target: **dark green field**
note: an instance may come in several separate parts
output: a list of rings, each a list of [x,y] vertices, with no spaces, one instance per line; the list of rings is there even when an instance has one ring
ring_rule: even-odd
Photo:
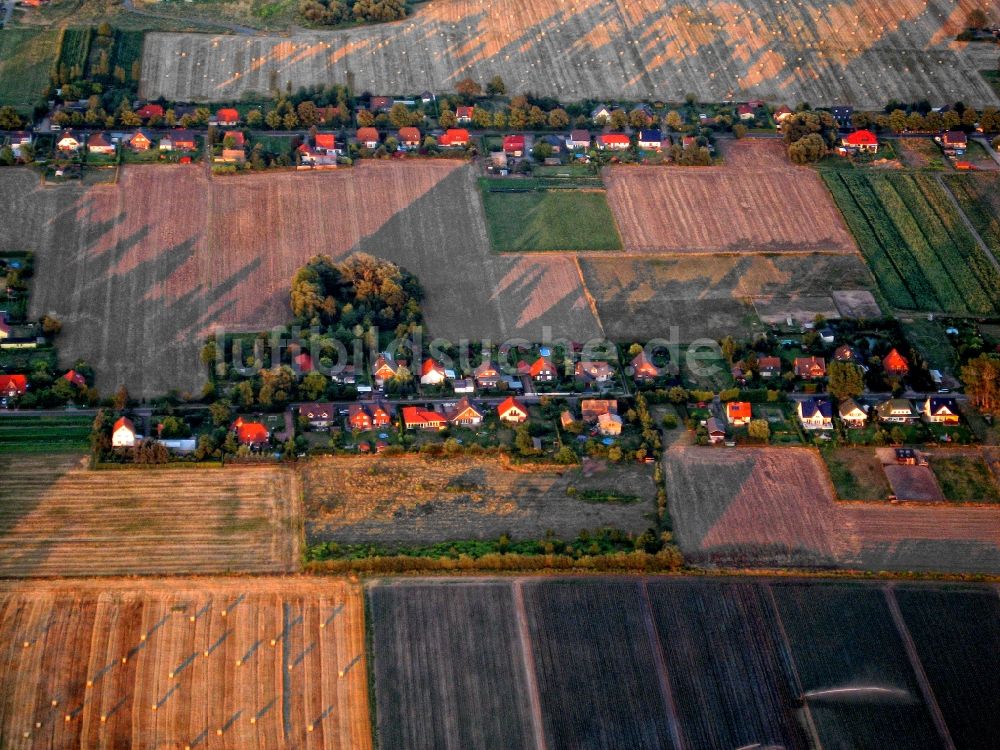
[[[33,104],[39,100],[49,82],[49,73],[58,53],[58,32],[54,30],[16,29],[4,29],[0,34],[0,105],[9,104],[14,106],[25,115],[29,114]]]
[[[620,250],[622,246],[618,231],[603,190],[596,188],[562,188],[550,189],[537,180],[497,180],[481,179],[480,186],[491,246],[495,252],[541,251],[587,251]]]
[[[88,448],[90,430],[93,418],[88,416],[11,416],[0,414],[0,453],[47,453],[84,451]]]

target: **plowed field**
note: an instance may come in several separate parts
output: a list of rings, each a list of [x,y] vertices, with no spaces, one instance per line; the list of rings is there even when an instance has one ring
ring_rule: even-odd
[[[847,253],[857,251],[852,238],[819,176],[811,169],[790,164],[783,152],[783,145],[778,141],[744,140],[731,144],[726,150],[727,163],[723,166],[665,169],[658,167],[619,167],[606,170],[605,181],[608,187],[608,200],[622,234],[625,250],[634,253],[681,253],[824,252]]]
[[[979,0],[908,0],[890,5],[873,0],[845,0],[832,5],[822,0],[787,3],[712,0],[695,4],[679,0],[510,0],[438,0],[421,6],[411,17],[397,23],[333,32],[300,32],[289,37],[154,33],[147,36],[144,51],[141,95],[176,100],[235,100],[250,92],[265,93],[276,88],[322,85],[353,79],[353,90],[392,93],[451,90],[466,75],[483,80],[499,73],[515,93],[533,92],[573,101],[591,98],[682,100],[690,92],[703,101],[755,98],[828,105],[850,102],[857,107],[880,108],[891,100],[995,104],[998,100],[961,47],[951,42]]]
[[[247,572],[284,572],[296,569],[299,561],[300,513],[297,477],[289,470],[274,466],[244,466],[221,469],[173,468],[154,470],[89,471],[81,467],[80,456],[13,456],[0,457],[0,575],[6,577]]]
[[[120,581],[0,585],[0,718],[0,745],[9,750],[208,747],[220,750],[271,750],[290,746],[323,750],[366,750],[371,744],[364,647],[363,608],[360,587],[337,580],[249,579],[162,580],[140,584]]]

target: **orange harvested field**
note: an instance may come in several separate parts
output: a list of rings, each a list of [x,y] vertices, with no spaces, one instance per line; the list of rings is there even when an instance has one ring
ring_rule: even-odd
[[[857,252],[853,240],[827,190],[813,169],[793,165],[787,160],[781,141],[744,139],[725,148],[726,165],[709,167],[614,167],[605,171],[609,202],[621,232],[626,253],[687,253],[822,252],[845,253]]]
[[[372,747],[367,686],[362,593],[359,585],[336,579],[237,578],[229,579],[163,579],[140,582],[122,580],[0,584],[0,708],[0,747],[16,750],[195,748],[258,750],[298,747],[314,750],[367,750]]]
[[[821,457],[812,449],[782,448],[741,448],[730,450],[678,445],[668,449],[664,458],[667,491],[676,539],[687,557],[693,561],[729,564],[798,565],[886,570],[914,570],[1000,574],[1000,507],[917,506],[835,502],[833,488]]]
[[[87,460],[78,456],[14,455],[0,457],[0,576],[10,577],[251,572],[290,572],[298,569],[301,539],[301,502],[298,478],[292,470],[277,466],[232,466],[224,468],[176,468],[91,471],[84,468]]]

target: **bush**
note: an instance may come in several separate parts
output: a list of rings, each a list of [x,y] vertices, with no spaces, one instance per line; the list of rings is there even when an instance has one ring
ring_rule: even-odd
[[[678,427],[679,421],[676,415],[669,414],[664,416],[662,421],[663,425],[666,429],[674,429]]]

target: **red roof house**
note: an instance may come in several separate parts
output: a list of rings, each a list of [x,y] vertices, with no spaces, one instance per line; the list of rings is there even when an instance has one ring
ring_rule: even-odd
[[[429,358],[422,362],[420,382],[423,385],[438,385],[444,382],[446,377],[446,372],[444,366],[436,362],[433,359]]]
[[[267,428],[264,424],[257,422],[250,422],[244,421],[241,416],[233,424],[232,429],[236,431],[239,442],[243,445],[260,445],[268,442],[269,438],[269,432]]]
[[[27,377],[22,374],[16,374],[12,375],[0,375],[0,396],[11,398],[25,393],[27,389]]]
[[[637,381],[643,381],[654,380],[662,374],[660,370],[652,361],[643,350],[632,359],[631,364],[633,371],[633,378]]]
[[[240,118],[238,110],[234,108],[222,108],[217,111],[216,116],[217,125],[225,127],[237,125]]]
[[[468,130],[461,128],[453,128],[446,131],[439,140],[440,145],[446,147],[464,147],[468,145],[469,141],[469,134]]]
[[[508,135],[503,137],[503,150],[506,154],[517,157],[523,156],[525,148],[525,135]]]
[[[328,152],[332,152],[336,151],[336,141],[335,134],[331,133],[317,133],[315,137],[315,148],[325,150]]]
[[[517,424],[525,422],[528,418],[528,411],[526,406],[513,397],[509,397],[500,403],[497,409],[499,418],[502,421]]]
[[[399,129],[398,134],[398,140],[401,145],[407,148],[418,148],[421,143],[421,135],[419,129],[415,127],[407,126]]]
[[[63,379],[78,387],[86,387],[86,381],[83,375],[73,370],[71,370],[63,375]]]
[[[460,106],[456,108],[456,120],[461,123],[468,123],[472,121],[474,108],[471,106]]]
[[[727,418],[730,424],[737,426],[748,424],[752,417],[751,402],[729,402],[727,405]]]
[[[293,362],[300,372],[307,373],[314,369],[313,361],[309,353],[303,352],[297,355],[293,358]]]
[[[163,117],[165,113],[163,107],[158,104],[147,104],[135,111],[137,115],[144,120],[147,120],[153,117]]]
[[[446,425],[446,420],[443,414],[417,406],[405,406],[402,411],[403,420],[404,424],[407,429],[444,429]]]
[[[812,379],[825,377],[826,373],[825,359],[818,357],[801,357],[794,360],[793,365],[796,374],[799,378],[808,379]]]
[[[471,403],[467,397],[463,397],[448,411],[447,418],[450,423],[454,425],[477,426],[483,423],[483,412],[477,407]]]
[[[597,136],[597,147],[602,150],[626,150],[630,145],[630,141],[629,136],[621,133],[610,133]]]
[[[897,377],[902,377],[908,374],[908,361],[894,347],[886,356],[883,360],[882,364],[884,370],[887,375]]]
[[[530,366],[529,373],[534,380],[547,382],[555,380],[556,370],[553,364],[545,357],[540,357]]]
[[[362,147],[372,149],[377,148],[380,139],[378,131],[372,127],[362,127],[357,130],[356,137],[358,142]]]
[[[877,152],[879,143],[877,137],[871,130],[863,129],[851,133],[842,138],[842,145],[849,150],[855,150],[871,152]]]
[[[232,138],[235,147],[241,148],[245,146],[245,134],[241,131],[233,130],[231,131],[226,131],[223,135],[223,141],[227,138]]]

